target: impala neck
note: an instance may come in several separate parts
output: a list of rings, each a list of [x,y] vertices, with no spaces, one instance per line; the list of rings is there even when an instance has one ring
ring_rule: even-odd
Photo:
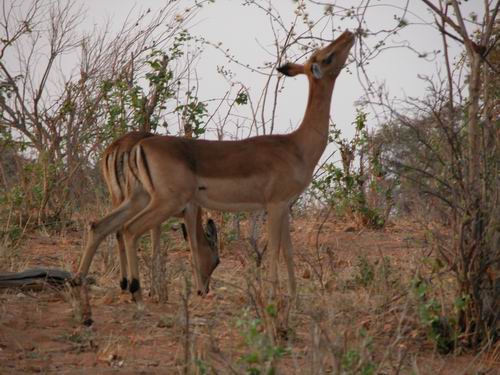
[[[304,117],[302,122],[298,129],[293,134],[293,138],[301,150],[304,159],[311,168],[315,167],[325,149],[328,142],[329,126],[330,110],[335,79],[317,81],[309,77],[309,94],[308,101]]]

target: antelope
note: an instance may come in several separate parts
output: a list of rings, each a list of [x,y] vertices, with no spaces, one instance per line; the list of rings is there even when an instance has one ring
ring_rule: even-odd
[[[271,297],[275,297],[278,280],[278,256],[281,248],[287,266],[289,294],[296,299],[296,284],[289,219],[289,205],[311,182],[314,169],[328,143],[330,109],[334,84],[344,65],[355,39],[353,32],[346,31],[324,48],[316,50],[304,64],[287,63],[277,69],[286,76],[307,75],[309,86],[309,95],[304,117],[298,129],[288,134],[264,135],[233,141],[197,140],[171,136],[156,136],[143,139],[133,146],[127,159],[127,180],[129,194],[119,206],[92,226],[74,284],[85,299],[83,314],[84,324],[92,323],[91,314],[84,283],[92,259],[99,244],[105,236],[122,228],[123,238],[129,263],[130,291],[139,311],[144,309],[139,279],[136,250],[139,237],[173,215],[184,212],[192,249],[194,266],[198,269],[206,260],[200,253],[195,240],[197,231],[194,212],[200,207],[225,211],[246,211],[267,210],[268,244],[270,264]],[[204,286],[198,275],[197,286]]]
[[[102,174],[110,194],[112,206],[116,208],[126,199],[128,192],[126,186],[126,173],[124,161],[136,143],[143,139],[154,136],[152,133],[142,131],[128,133],[111,143],[104,152],[101,159],[101,168]],[[205,232],[202,225],[201,209],[193,213],[196,215],[196,237],[191,240],[197,242],[200,255],[206,259],[204,263],[205,267],[199,270],[193,269],[194,273],[199,272],[202,283],[206,286],[204,292],[208,292],[210,274],[215,270],[219,262],[217,243],[217,232],[215,224],[210,218],[206,225],[207,229]],[[127,269],[130,265],[127,259],[121,228],[116,233],[116,237],[120,263],[120,286],[123,292],[128,288]],[[158,224],[151,229],[151,240],[153,252],[153,259],[156,259],[154,255],[160,251],[160,225]],[[184,224],[182,224],[183,234],[186,241],[191,232],[186,231]]]

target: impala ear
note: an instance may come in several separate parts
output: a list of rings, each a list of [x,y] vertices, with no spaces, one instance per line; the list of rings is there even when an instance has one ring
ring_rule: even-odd
[[[183,237],[185,241],[188,241],[188,235],[186,227],[184,223],[181,223],[181,228]]]
[[[208,219],[206,225],[206,235],[207,239],[211,244],[213,248],[217,249],[218,237],[217,229],[215,223],[212,219]]]
[[[322,71],[319,65],[315,63],[313,63],[311,67],[312,75],[313,73],[314,78],[319,79],[321,79],[323,75]]]
[[[288,76],[292,77],[299,74],[304,74],[304,66],[300,64],[291,63],[287,63],[277,68],[278,72],[279,72],[287,76]]]

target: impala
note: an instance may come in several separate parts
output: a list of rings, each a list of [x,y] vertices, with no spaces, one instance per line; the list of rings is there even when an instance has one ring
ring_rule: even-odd
[[[154,136],[150,132],[139,131],[128,133],[116,140],[107,147],[102,156],[101,163],[101,170],[110,194],[112,205],[116,208],[125,200],[128,194],[126,186],[126,168],[125,161],[134,145],[143,139]],[[192,238],[191,241],[196,241],[198,245],[198,250],[204,261],[201,269],[193,269],[194,273],[198,272],[201,274],[196,278],[201,280],[204,284],[198,288],[204,292],[208,292],[209,279],[211,274],[215,269],[219,262],[217,242],[217,232],[215,224],[210,218],[207,222],[207,229],[205,232],[202,225],[201,209],[199,209],[194,212],[186,212],[185,215],[192,214],[196,214],[196,238]],[[130,265],[127,259],[121,228],[116,233],[120,263],[120,288],[125,291],[128,287],[127,270]],[[153,252],[153,259],[158,259],[154,256],[160,251],[160,226],[159,224],[151,229],[151,241]],[[183,223],[183,233],[186,240],[191,233],[185,230]]]
[[[156,136],[143,139],[132,148],[126,161],[128,167],[127,180],[128,196],[116,209],[92,226],[80,266],[75,278],[75,286],[82,286],[98,245],[106,235],[123,228],[123,237],[129,263],[130,291],[139,309],[143,309],[136,250],[138,240],[141,235],[163,222],[173,215],[185,212],[195,268],[200,268],[200,262],[205,262],[195,241],[197,229],[194,213],[199,206],[224,211],[244,211],[267,210],[268,246],[271,256],[270,279],[272,287],[271,295],[275,296],[278,280],[278,256],[281,248],[287,265],[289,292],[294,299],[296,295],[296,284],[289,224],[289,205],[310,183],[314,169],[328,142],[330,108],[334,84],[346,61],[355,39],[353,33],[345,31],[341,36],[324,48],[316,50],[304,64],[288,63],[278,69],[283,75],[292,76],[302,74],[307,76],[309,84],[309,97],[304,117],[298,129],[289,134],[259,136],[237,141],[220,141],[196,140],[170,136]],[[91,323],[90,310],[86,293],[82,291],[85,302],[82,310],[84,323]],[[202,280],[198,279],[196,284],[203,285]]]

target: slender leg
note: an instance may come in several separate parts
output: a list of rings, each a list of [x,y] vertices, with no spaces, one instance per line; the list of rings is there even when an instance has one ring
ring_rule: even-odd
[[[129,290],[132,295],[133,300],[136,302],[138,310],[140,311],[144,310],[144,307],[140,285],[139,271],[137,253],[137,242],[140,236],[135,236],[131,234],[126,230],[124,232],[124,237],[125,243],[128,262],[128,273],[130,278],[129,283]]]
[[[286,262],[288,274],[288,283],[289,291],[290,295],[293,300],[296,298],[296,282],[294,270],[293,253],[293,246],[291,241],[290,230],[290,222],[289,224],[290,217],[287,211],[283,216],[282,228],[281,235],[281,247],[283,251],[284,258]]]
[[[195,278],[195,282],[197,290],[201,292],[203,283],[201,279],[199,259],[199,253],[198,244],[196,240],[197,236],[197,228],[196,221],[199,208],[193,204],[188,204],[184,211],[184,219],[187,231],[188,239],[191,251],[192,270]]]
[[[92,325],[90,302],[88,296],[88,292],[86,284],[86,279],[92,260],[99,245],[106,236],[119,230],[123,226],[124,222],[130,219],[138,211],[147,204],[148,197],[142,194],[134,194],[131,199],[126,200],[117,208],[98,222],[91,224],[86,246],[77,272],[72,283],[75,289],[75,294],[79,296],[79,300],[82,316],[83,323],[86,325]]]
[[[125,246],[123,238],[122,230],[116,232],[117,245],[119,254],[120,268],[120,287],[123,293],[128,289],[127,272],[127,266],[128,268]]]
[[[270,281],[272,285],[271,288],[271,299],[275,299],[279,285],[278,270],[278,260],[279,250],[281,245],[282,233],[283,216],[286,211],[286,205],[272,205],[267,208],[268,230],[268,246],[271,258]]]
[[[148,198],[147,195],[141,194],[136,194],[129,199],[125,201],[117,208],[98,222],[91,224],[86,247],[78,269],[77,275],[84,278],[87,274],[96,251],[99,245],[106,236],[121,229],[124,223],[131,218],[138,212],[146,206]]]
[[[123,230],[126,249],[129,265],[129,271],[130,283],[129,290],[139,310],[143,310],[142,295],[140,285],[139,268],[137,258],[137,242],[140,236],[150,229],[158,226],[165,221],[177,211],[179,207],[183,206],[182,202],[178,204],[171,204],[169,205],[162,201],[160,202],[150,201],[149,205],[143,210],[126,223]]]

